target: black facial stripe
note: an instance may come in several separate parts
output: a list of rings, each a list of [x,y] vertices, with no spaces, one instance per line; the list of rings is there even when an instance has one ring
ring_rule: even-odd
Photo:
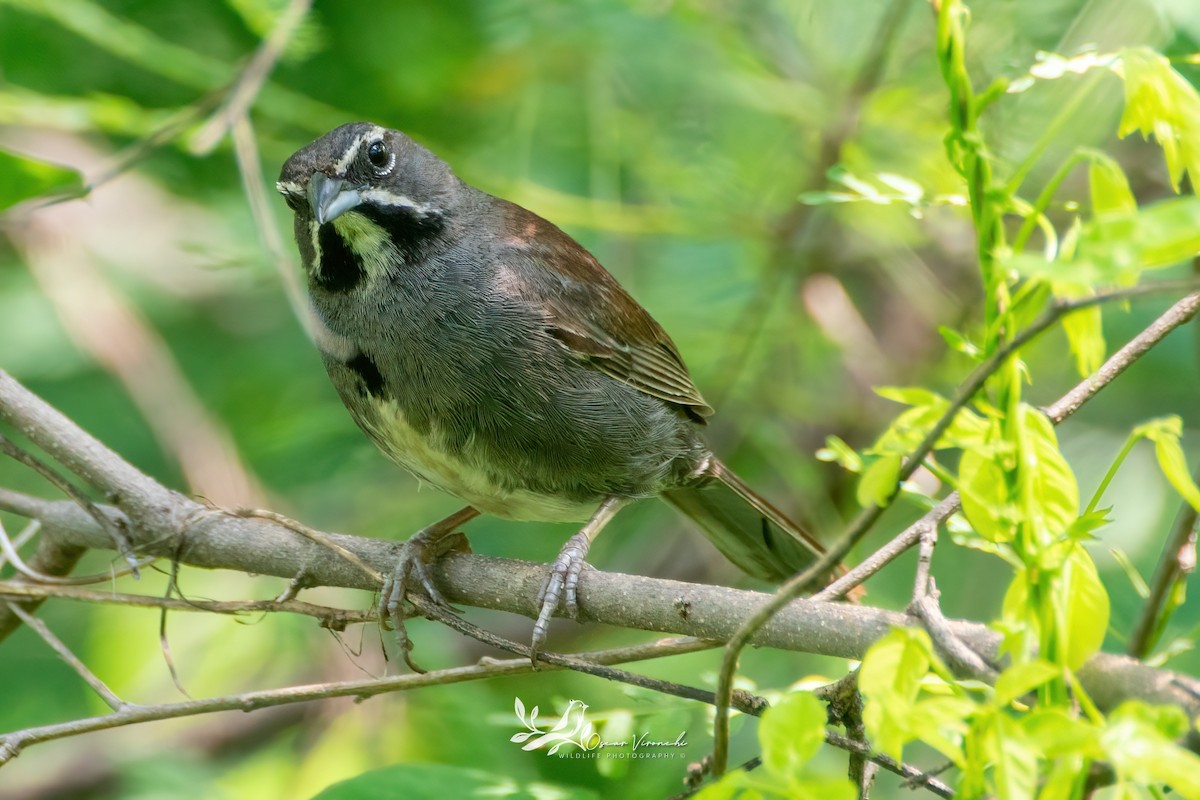
[[[377,366],[371,358],[364,353],[360,353],[345,364],[348,368],[357,374],[362,381],[367,394],[377,397],[383,397],[384,391],[384,379]]]
[[[353,252],[330,223],[321,226],[318,232],[318,242],[320,249],[320,263],[315,271],[314,279],[318,286],[330,292],[340,293],[352,290],[365,278],[366,274],[360,260]]]
[[[444,220],[439,213],[429,213],[421,214],[406,206],[393,206],[371,203],[365,203],[354,210],[382,227],[407,262],[413,261],[425,243],[437,236],[444,229]]]

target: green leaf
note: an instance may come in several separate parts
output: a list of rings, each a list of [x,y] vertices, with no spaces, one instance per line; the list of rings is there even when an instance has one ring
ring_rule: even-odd
[[[938,332],[952,349],[974,359],[979,360],[981,353],[979,347],[972,342],[963,334],[955,330],[943,325],[938,327]]]
[[[963,749],[963,741],[969,729],[968,721],[978,708],[969,697],[953,695],[943,695],[918,699],[908,714],[909,727],[916,737],[938,751],[957,765],[962,766],[967,759]]]
[[[865,655],[859,673],[859,687],[866,699],[863,718],[869,736],[879,750],[901,761],[903,745],[913,738],[910,727],[910,716],[918,695],[921,680],[928,674],[932,661],[932,646],[927,633],[918,629],[897,628],[876,642]]]
[[[1062,758],[1068,756],[1078,756],[1090,759],[1100,759],[1105,754],[1100,746],[1099,729],[1091,723],[1071,715],[1066,709],[1058,707],[1038,708],[1022,718],[1021,723],[1030,739],[1046,758]]]
[[[1032,491],[1032,504],[1023,509],[1027,519],[1047,542],[1062,537],[1079,515],[1079,501],[1077,484],[1074,474],[1059,450],[1056,436],[1052,423],[1040,410],[1027,405],[1021,405],[1023,439],[1020,444],[1024,480]]]
[[[823,703],[809,692],[797,692],[788,695],[765,712],[759,725],[759,740],[762,747],[763,763],[768,769],[780,775],[798,775],[805,764],[813,757],[824,742],[827,714]]]
[[[1155,449],[1159,464],[1165,476],[1176,490],[1193,509],[1200,511],[1200,488],[1195,483],[1187,466],[1186,459],[1177,436],[1157,436],[1155,440]]]
[[[1052,767],[1050,773],[1043,782],[1041,790],[1038,795],[1038,800],[1072,800],[1083,795],[1083,783],[1088,775],[1082,759],[1077,758],[1059,760]]]
[[[1150,589],[1144,578],[1126,552],[1120,548],[1110,547],[1109,552],[1126,575],[1132,587],[1141,599],[1148,599],[1150,595]]]
[[[1001,618],[996,627],[1004,636],[1000,654],[1008,653],[1018,660],[1026,658],[1030,648],[1037,642],[1040,631],[1040,626],[1034,610],[1030,607],[1029,590],[1030,575],[1028,569],[1018,568],[1014,573],[1013,579],[1008,588],[1002,601]]]
[[[1189,173],[1194,185],[1200,185],[1200,97],[1193,86],[1173,68],[1167,58],[1145,47],[1123,49],[1117,72],[1124,79],[1125,107],[1117,135],[1124,137],[1137,130],[1145,139],[1153,135],[1162,149],[1172,186],[1178,193],[1180,180],[1185,171]]]
[[[1061,668],[1043,659],[1036,659],[1031,661],[1009,667],[996,679],[994,700],[999,706],[1004,706],[1020,698],[1045,683],[1062,675]]]
[[[478,770],[434,764],[402,764],[371,771],[333,785],[314,796],[313,800],[392,800],[401,796],[407,800],[440,800],[447,797],[495,797],[507,800],[544,800],[548,795],[560,800],[594,800],[598,796],[590,791],[573,786],[520,783],[507,775],[489,773]]]
[[[1148,438],[1155,443],[1156,453],[1160,467],[1164,475],[1180,495],[1196,510],[1200,512],[1200,488],[1196,485],[1188,468],[1180,443],[1182,435],[1182,421],[1178,416],[1173,415],[1151,420],[1135,428],[1131,436]]]
[[[980,536],[994,543],[1008,542],[1013,539],[1016,529],[1011,519],[1008,492],[1004,472],[996,462],[994,456],[978,450],[967,450],[962,454],[959,465],[958,484],[964,514],[967,520]]]
[[[1106,344],[1103,334],[1101,310],[1099,306],[1092,306],[1072,312],[1061,319],[1071,352],[1074,357],[1077,372],[1083,377],[1090,375],[1102,365],[1106,356]]]
[[[1089,161],[1089,180],[1092,210],[1095,216],[1111,213],[1130,214],[1137,212],[1137,204],[1124,172],[1115,160],[1099,152],[1093,152]]]
[[[945,398],[927,389],[919,387],[888,387],[875,387],[874,392],[881,397],[899,403],[915,407],[944,407],[947,403]]]
[[[1038,780],[1038,756],[1021,727],[1013,720],[1003,714],[998,713],[993,716],[988,739],[988,752],[992,759],[993,775],[997,796],[1009,800],[1033,800]]]
[[[1063,567],[1061,590],[1066,607],[1066,625],[1063,634],[1066,638],[1066,666],[1073,670],[1078,669],[1101,648],[1107,629],[1110,611],[1109,598],[1090,555],[1081,545],[1075,544]]]
[[[1112,712],[1101,735],[1101,741],[1110,763],[1120,778],[1145,784],[1165,784],[1185,800],[1200,800],[1200,757],[1176,744],[1174,740],[1188,729],[1188,720],[1182,710],[1175,707],[1153,707],[1138,701],[1128,701]]]
[[[1111,521],[1108,515],[1111,511],[1111,506],[1082,513],[1071,525],[1068,531],[1069,538],[1077,540],[1094,539],[1092,532],[1108,525]]]
[[[1051,261],[1042,256],[1025,253],[1009,255],[1002,259],[1005,268],[1015,270],[1025,277],[1080,287],[1132,285],[1143,270],[1170,266],[1192,258],[1200,251],[1200,198],[1191,195],[1170,198],[1143,207],[1135,212],[1110,212],[1096,216],[1084,226],[1073,249],[1064,241],[1059,258]]]
[[[1200,252],[1200,198],[1192,195],[1167,199],[1142,208],[1136,219],[1136,243],[1140,267],[1155,268],[1170,266],[1189,259]],[[1200,177],[1193,172],[1193,180]]]
[[[871,505],[884,506],[897,490],[898,476],[903,461],[898,455],[880,457],[868,466],[859,480],[856,493],[856,498],[859,504],[864,507]]]
[[[75,170],[0,150],[0,212],[25,200],[40,196],[53,195],[80,195],[83,191],[82,176]]]
[[[848,471],[857,473],[861,471],[863,467],[862,457],[842,439],[830,434],[826,439],[826,446],[816,452],[816,459],[823,461],[836,463]]]

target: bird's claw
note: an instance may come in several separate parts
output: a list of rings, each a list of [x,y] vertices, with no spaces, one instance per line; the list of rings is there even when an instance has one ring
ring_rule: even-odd
[[[588,566],[585,560],[590,540],[586,533],[580,532],[568,539],[551,566],[545,582],[537,595],[536,602],[540,610],[534,625],[530,656],[533,666],[537,667],[537,655],[547,639],[549,622],[552,616],[561,609],[567,617],[574,619],[579,616],[578,597],[578,581],[582,570]]]
[[[418,588],[435,604],[450,610],[454,610],[434,582],[429,566],[439,557],[454,549],[461,549],[465,546],[466,538],[460,534],[444,535],[436,537],[423,536],[423,531],[401,544],[395,568],[391,574],[385,578],[381,591],[382,617],[391,622],[401,654],[409,668],[416,672],[425,672],[411,658],[412,643],[407,634],[405,620],[409,614],[405,606],[406,595]]]

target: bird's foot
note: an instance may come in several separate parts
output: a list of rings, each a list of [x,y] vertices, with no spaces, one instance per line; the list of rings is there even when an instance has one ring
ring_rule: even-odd
[[[548,576],[539,593],[536,601],[540,608],[538,617],[534,625],[530,657],[536,668],[538,652],[546,642],[550,618],[560,609],[570,618],[577,618],[579,613],[577,592],[579,576],[584,568],[589,566],[585,560],[592,538],[588,531],[584,530],[572,536],[564,545],[550,568]]]
[[[430,568],[431,564],[451,551],[470,552],[465,535],[448,532],[440,523],[420,531],[400,546],[395,568],[385,580],[381,592],[382,617],[392,623],[400,653],[407,666],[416,673],[426,672],[411,657],[413,644],[407,633],[405,621],[410,614],[404,599],[417,589],[435,604],[454,612],[454,610],[434,582]]]

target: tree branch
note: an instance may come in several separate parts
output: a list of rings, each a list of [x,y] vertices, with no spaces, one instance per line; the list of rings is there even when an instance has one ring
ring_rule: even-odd
[[[811,584],[829,573],[871,529],[897,494],[897,490],[885,503],[864,508],[850,524],[846,532],[814,563],[779,587],[767,602],[748,618],[728,642],[718,680],[718,702],[714,730],[713,773],[719,776],[725,771],[728,752],[728,715],[725,700],[731,696],[733,679],[741,652],[753,639],[753,634],[784,606],[810,588]],[[897,476],[897,487],[914,473],[948,428],[957,414],[983,386],[988,377],[1023,346],[1066,314],[1110,300],[1127,296],[1139,286],[1089,297],[1056,302],[1036,320],[1017,334],[977,367],[957,389],[947,409],[901,467]],[[1200,292],[1194,291],[1195,282],[1189,281],[1192,293],[1178,301],[1110,358],[1096,371],[1048,409],[1046,413],[1056,424],[1066,418],[1173,330],[1191,320],[1200,310]]]
[[[675,633],[723,642],[770,596],[759,592],[590,570],[581,575],[579,595],[582,620],[650,631]],[[196,566],[231,569],[286,578],[303,568],[314,584],[375,590],[366,576],[323,547],[269,521],[211,513],[188,531],[182,561]],[[849,659],[860,659],[872,643],[894,627],[912,623],[905,614],[871,607],[801,600],[793,601],[753,636],[751,644]],[[536,593],[544,579],[545,564],[455,553],[439,561],[431,571],[440,590],[454,603],[537,617]],[[1150,703],[1178,705],[1193,717],[1200,714],[1200,681],[1165,670],[1155,669],[1123,656],[1100,653],[1079,672],[1082,683],[1100,708],[1110,708],[1133,697]],[[0,490],[0,509],[34,513],[42,521],[46,534],[60,544],[96,548],[112,548],[111,540],[87,514],[71,501],[40,501]],[[958,638],[989,660],[996,660],[1001,637],[980,623],[950,620],[949,628]],[[391,564],[396,543],[329,533],[328,537],[382,570]],[[134,541],[140,551],[166,556],[175,551],[171,532],[138,531]]]
[[[152,706],[128,706],[109,714],[22,730],[0,736],[0,766],[17,756],[25,747],[52,740],[139,723],[234,710],[246,712],[262,708],[336,697],[353,697],[364,699],[381,694],[496,677],[526,674],[534,671],[528,657],[446,669],[422,674],[408,674],[384,678],[334,682],[256,691],[220,697]],[[607,664],[650,659],[701,649],[709,644],[692,640],[669,640],[659,642],[580,654],[594,663]],[[540,670],[558,670],[559,666],[542,664]]]

